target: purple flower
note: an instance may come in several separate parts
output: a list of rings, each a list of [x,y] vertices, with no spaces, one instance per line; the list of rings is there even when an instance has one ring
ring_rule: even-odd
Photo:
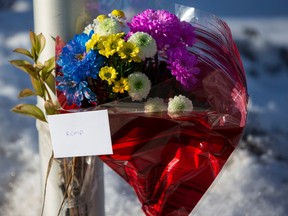
[[[179,18],[175,15],[165,10],[155,10],[149,9],[134,17],[128,25],[130,28],[130,32],[127,34],[130,35],[138,31],[147,33],[153,37],[156,41],[158,49],[163,49],[175,45],[180,38],[179,32],[181,32],[181,27]]]
[[[195,77],[200,71],[200,69],[194,66],[198,63],[197,57],[184,48],[183,47],[181,48],[173,48],[168,50],[167,52],[168,62],[167,60],[168,66],[168,67],[171,71],[171,74],[176,77],[176,81],[177,80],[184,86],[188,88],[194,84],[199,80]]]
[[[185,21],[183,21],[180,23],[181,29],[181,36],[183,43],[189,45],[187,46],[192,46],[195,42],[195,28],[189,23]]]

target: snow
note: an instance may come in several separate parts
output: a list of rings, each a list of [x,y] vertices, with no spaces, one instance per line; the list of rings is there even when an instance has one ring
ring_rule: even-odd
[[[288,216],[288,155],[288,129],[287,125],[288,117],[286,113],[288,109],[288,22],[287,1],[274,0],[272,5],[269,1],[249,0],[234,2],[226,0],[211,2],[203,0],[199,1],[194,0],[194,6],[214,13],[224,18],[229,25],[239,48],[247,75],[247,79],[250,98],[248,122],[243,138],[239,146],[214,183],[191,215],[196,216],[218,215],[225,216]],[[0,87],[0,123],[0,215],[13,216],[33,216],[39,215],[41,206],[40,195],[40,167],[39,162],[37,133],[34,119],[20,116],[9,111],[13,106],[20,102],[16,95],[21,89],[30,85],[27,75],[12,67],[8,61],[20,57],[11,51],[18,47],[30,48],[28,31],[33,28],[32,0],[17,0],[11,9],[0,10]],[[125,182],[105,166],[105,190],[106,216],[143,215],[141,208],[133,192]],[[35,99],[31,98],[24,102],[35,103]],[[188,1],[177,1],[182,4]],[[256,6],[262,4],[261,8]]]

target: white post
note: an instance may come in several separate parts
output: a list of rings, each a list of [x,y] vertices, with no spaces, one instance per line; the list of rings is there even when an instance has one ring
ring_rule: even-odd
[[[58,35],[65,41],[72,39],[73,35],[78,32],[86,25],[85,21],[91,21],[94,17],[89,18],[89,14],[86,8],[88,0],[33,0],[34,12],[34,31],[38,34],[43,33],[47,41],[45,49],[42,54],[41,59],[45,60],[55,55],[55,44],[51,36],[55,37]],[[41,169],[42,188],[44,191],[44,187],[48,162],[52,153],[49,131],[47,124],[37,121],[37,125],[39,136],[39,146]],[[94,197],[95,203],[93,211],[93,216],[105,216],[104,203],[104,177],[102,160],[98,159],[97,164],[97,171],[98,177],[96,182],[97,186],[97,192]],[[57,215],[59,209],[63,198],[56,192],[60,189],[48,182],[44,213],[45,216],[52,216]],[[53,178],[57,178],[58,173],[57,169],[53,169],[49,176],[49,177],[53,183]],[[95,6],[97,4],[98,0],[89,0],[90,4],[94,2]],[[38,105],[41,106],[43,105],[42,101],[38,100]],[[92,15],[96,15],[98,11],[93,11]]]

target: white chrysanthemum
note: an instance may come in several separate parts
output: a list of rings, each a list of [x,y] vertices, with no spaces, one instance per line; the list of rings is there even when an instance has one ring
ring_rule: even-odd
[[[143,73],[139,72],[137,72],[130,74],[128,77],[128,93],[129,95],[132,99],[132,101],[140,101],[148,96],[149,93],[151,88],[151,82],[147,76]]]
[[[185,112],[191,112],[193,110],[193,106],[192,101],[188,98],[182,95],[178,95],[180,96],[174,96],[174,98],[169,98],[168,107],[168,114],[177,114]]]
[[[94,27],[94,33],[99,34],[101,36],[107,36],[111,34],[116,34],[122,32],[122,27],[123,27],[117,20],[110,18],[106,18],[100,22],[96,23]]]
[[[83,33],[84,33],[88,35],[90,34],[91,30],[95,29],[94,28],[94,25],[92,24],[87,25],[84,29]]]
[[[93,21],[93,24],[96,25],[101,22],[105,19],[109,17],[108,16],[104,14],[102,14],[98,15]]]
[[[146,103],[145,101],[144,107],[144,111],[147,113],[158,112],[167,111],[167,104],[165,104],[164,100],[162,98],[156,97],[154,98],[149,98]]]
[[[128,42],[131,42],[135,44],[139,47],[139,56],[143,61],[145,58],[149,58],[154,57],[157,51],[157,46],[156,42],[154,38],[148,34],[144,32],[137,32],[135,33],[129,37]]]

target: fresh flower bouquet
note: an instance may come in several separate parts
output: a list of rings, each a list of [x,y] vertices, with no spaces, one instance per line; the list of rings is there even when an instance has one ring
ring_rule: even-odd
[[[247,107],[247,91],[245,74],[237,48],[232,38],[229,28],[225,22],[214,16],[191,8],[177,5],[177,16],[165,10],[156,10],[148,9],[133,17],[131,21],[127,21],[124,12],[120,10],[114,10],[109,14],[100,15],[79,34],[65,44],[60,37],[56,37],[56,90],[61,109],[49,99],[45,107],[49,114],[80,112],[94,110],[108,110],[113,148],[113,154],[99,156],[104,162],[129,183],[134,190],[146,215],[179,215],[183,216],[189,214],[214,180],[237,145],[246,123]],[[95,142],[102,142],[95,137]]]
[[[133,102],[142,102],[147,99],[146,110],[148,112],[162,111],[165,107],[164,99],[148,97],[151,88],[171,79],[173,77],[177,80],[180,87],[188,92],[197,82],[197,75],[200,71],[197,66],[197,57],[187,48],[193,46],[195,39],[194,27],[185,21],[180,21],[177,16],[167,11],[161,10],[156,11],[149,9],[134,17],[128,25],[129,29],[128,33],[124,33],[125,23],[125,15],[122,11],[116,10],[111,12],[110,16],[100,15],[91,24],[87,26],[82,34],[77,35],[65,45],[58,57],[57,62],[60,68],[56,77],[58,90],[65,95],[68,106],[81,107],[96,106],[124,98],[129,96]],[[173,99],[171,97],[169,109],[171,114],[186,111],[192,111],[192,103],[190,99],[180,94]],[[57,50],[62,50],[58,45]],[[183,102],[183,106],[177,104]]]
[[[246,111],[247,96],[245,75],[237,49],[232,39],[228,26],[221,19],[205,14],[198,17],[191,13],[191,8],[180,7],[178,16],[164,10],[146,10],[132,18],[129,22],[125,22],[125,15],[122,11],[114,10],[109,15],[99,15],[82,33],[77,35],[62,48],[63,44],[58,37],[57,46],[57,85],[59,101],[64,110],[92,107],[92,109],[108,109],[113,147],[113,155],[99,156],[102,160],[129,183],[134,188],[146,215],[188,215],[192,210],[218,174],[239,141],[246,121]],[[185,13],[186,21],[182,18]]]

